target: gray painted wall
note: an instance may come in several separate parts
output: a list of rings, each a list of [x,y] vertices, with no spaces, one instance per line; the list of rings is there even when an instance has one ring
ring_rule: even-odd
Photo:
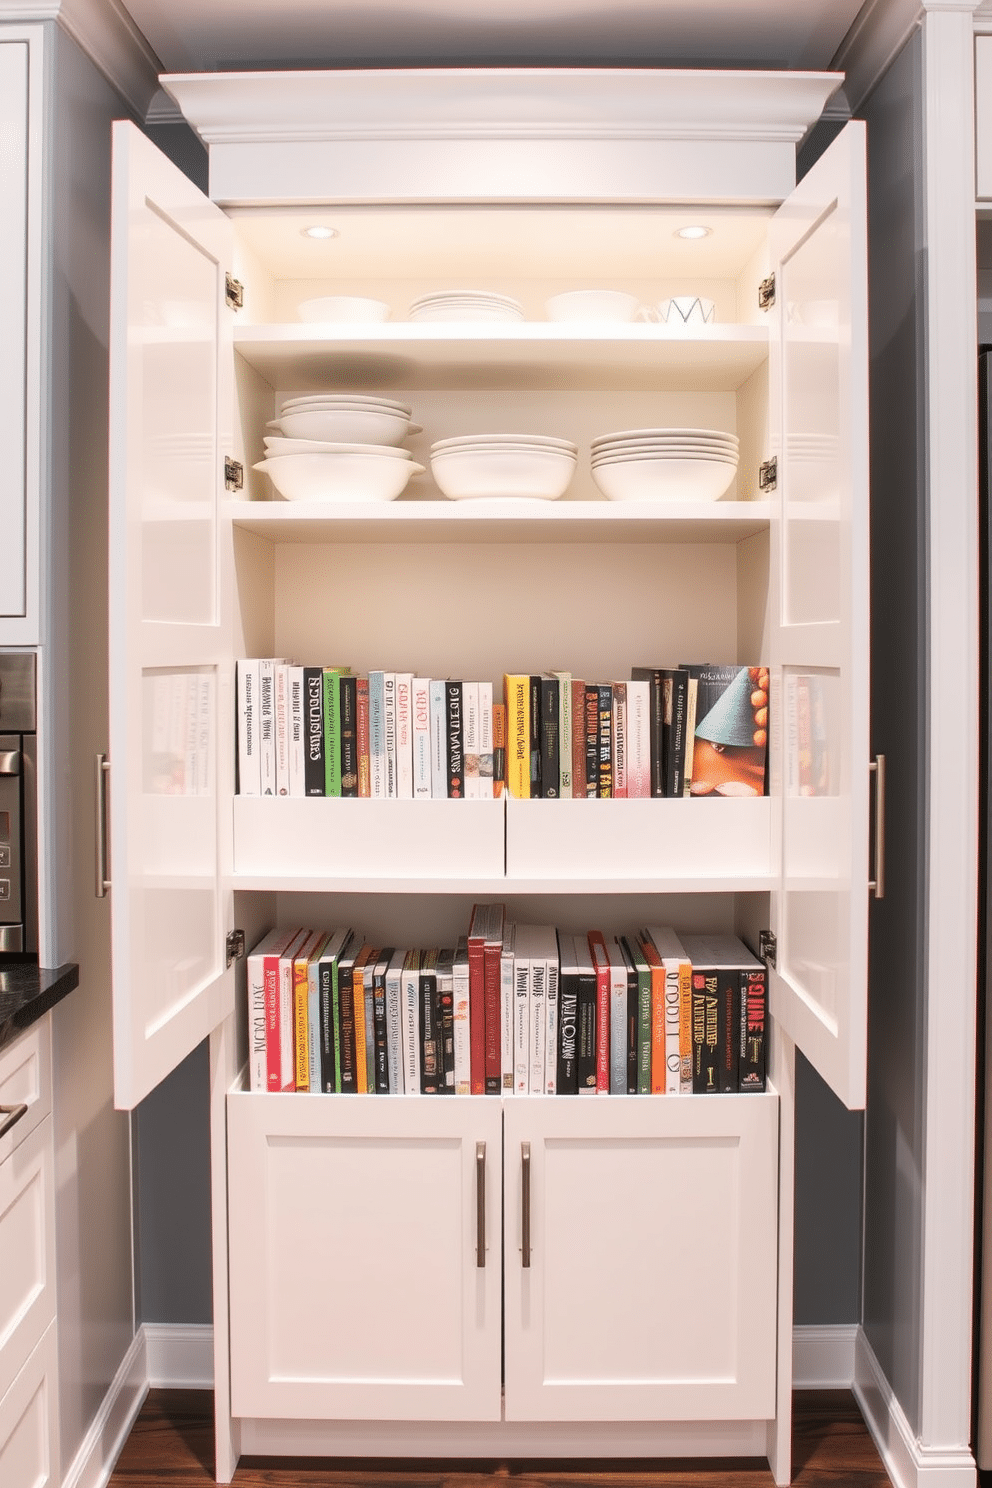
[[[925,999],[924,689],[926,601],[926,527],[922,448],[925,371],[923,282],[926,257],[923,224],[922,36],[916,32],[865,105],[869,144],[872,444],[872,749],[887,758],[887,898],[873,905],[870,923],[869,1062],[866,1126],[863,1321],[868,1339],[915,1432],[919,1429],[920,1290],[922,1233]]]

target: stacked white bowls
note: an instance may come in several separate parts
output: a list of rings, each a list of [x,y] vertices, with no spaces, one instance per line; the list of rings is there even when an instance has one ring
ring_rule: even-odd
[[[408,320],[415,322],[507,322],[524,320],[523,307],[518,301],[509,297],[483,291],[453,291],[422,296],[409,307]]]
[[[387,501],[397,498],[413,475],[423,473],[424,467],[413,462],[409,450],[401,447],[402,441],[416,426],[410,424],[411,410],[401,403],[365,394],[329,393],[297,397],[284,402],[280,417],[267,426],[278,432],[265,438],[266,458],[253,467],[268,474],[280,495],[289,500],[354,501]]]
[[[594,482],[608,499],[623,501],[686,501],[715,500],[723,496],[733,482],[738,462],[738,438],[733,434],[709,430],[678,428],[659,428],[623,431],[598,437],[592,444],[591,463]]]
[[[525,434],[484,434],[459,436],[438,441],[432,445],[431,468],[437,486],[449,499],[490,499],[523,498],[550,500],[559,498],[567,488],[576,467],[577,446],[570,441],[556,437]]]

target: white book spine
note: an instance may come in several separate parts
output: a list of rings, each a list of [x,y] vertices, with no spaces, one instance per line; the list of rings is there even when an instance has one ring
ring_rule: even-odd
[[[546,1002],[547,960],[539,945],[534,947],[531,957],[530,986],[530,1034],[529,1087],[531,1094],[543,1093],[545,1082]]]
[[[171,673],[169,728],[169,751],[172,762],[172,794],[185,794],[187,789],[188,682],[188,674],[184,672]]]
[[[651,793],[650,760],[650,683],[645,680],[627,681],[627,762],[628,798],[649,798]]]
[[[305,715],[304,692],[304,667],[291,665],[288,669],[289,684],[289,796],[305,796]]]
[[[478,799],[480,795],[479,731],[479,683],[470,681],[463,681],[462,686],[463,753],[464,798],[469,799]]]
[[[369,730],[370,798],[381,799],[386,797],[386,767],[384,711],[384,672],[376,670],[368,673],[369,693]]]
[[[413,798],[412,701],[412,674],[397,673],[395,677],[396,746],[396,772],[397,796],[400,800]]]
[[[607,943],[607,951],[610,967],[610,1086],[610,1094],[625,1094],[627,1089],[627,972],[626,963],[616,941]]]
[[[280,796],[289,796],[290,790],[289,743],[290,739],[289,666],[285,663],[278,663],[275,668],[275,745],[276,767],[276,794]]]
[[[530,1093],[530,959],[522,927],[518,925],[513,959],[514,971],[513,1025],[514,1031],[514,1093],[523,1095]]]
[[[471,1036],[470,1013],[470,984],[467,947],[464,937],[459,939],[453,964],[453,1030],[455,1094],[466,1095],[471,1094]]]
[[[308,1008],[307,1039],[308,1049],[309,1093],[314,1094],[323,1094],[321,1083],[321,1046],[320,1033],[321,1029],[319,992],[320,976],[319,955],[322,948],[318,946],[312,953],[308,966],[307,1004]]]
[[[195,795],[199,793],[199,741],[200,737],[199,724],[199,692],[200,674],[196,671],[187,674],[185,692],[185,748],[184,793],[188,795]]]
[[[515,923],[505,919],[504,924],[500,966],[501,1086],[508,1092],[514,1089],[514,1019],[513,1014],[514,992],[514,965]]]
[[[412,679],[411,694],[413,782],[413,794],[415,798],[430,798],[432,794],[431,775],[430,679],[416,677]]]
[[[444,680],[431,680],[430,685],[431,774],[432,794],[433,798],[447,798],[447,717]]]
[[[396,951],[391,959],[386,972],[385,986],[388,1088],[391,1095],[402,1094],[404,1089],[401,1018],[402,988],[402,971],[405,958],[405,952]]]
[[[402,1024],[401,1028],[403,1071],[403,1090],[408,1095],[420,1095],[420,1014],[419,995],[420,985],[418,957],[411,954],[405,959],[401,979],[401,1008]]]
[[[549,1095],[555,1095],[557,1091],[558,1000],[559,988],[559,967],[556,936],[551,928],[547,941],[545,1072],[544,1090]]]
[[[204,671],[199,674],[198,690],[197,733],[197,761],[198,769],[196,793],[200,795],[210,794],[212,789],[212,722],[213,714],[214,678],[212,672]]]
[[[479,794],[482,799],[489,799],[493,797],[493,688],[491,682],[479,682]]]
[[[386,797],[394,800],[397,795],[396,711],[395,688],[395,674],[386,672],[383,676],[383,715]]]
[[[275,723],[275,661],[263,657],[259,662],[259,689],[258,728],[260,759],[260,795],[270,796],[276,794]]]

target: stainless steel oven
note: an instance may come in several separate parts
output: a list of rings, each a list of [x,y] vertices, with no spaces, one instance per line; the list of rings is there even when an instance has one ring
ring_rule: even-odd
[[[38,951],[37,844],[36,658],[32,652],[8,652],[0,654],[0,956],[34,954]]]

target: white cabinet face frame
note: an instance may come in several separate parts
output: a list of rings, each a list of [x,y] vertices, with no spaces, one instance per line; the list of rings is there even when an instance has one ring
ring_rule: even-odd
[[[130,1109],[216,1027],[233,1006],[233,981],[224,949],[232,909],[224,875],[231,782],[232,659],[227,618],[221,595],[231,534],[223,516],[224,457],[230,452],[231,386],[231,312],[224,302],[231,243],[231,224],[134,126],[122,122],[114,127],[111,341],[110,574],[111,907],[115,1034],[115,1100]]]
[[[6,1394],[0,1397],[0,1481],[15,1488],[51,1488],[60,1481],[58,1417],[57,1343],[56,1324],[52,1322]]]

